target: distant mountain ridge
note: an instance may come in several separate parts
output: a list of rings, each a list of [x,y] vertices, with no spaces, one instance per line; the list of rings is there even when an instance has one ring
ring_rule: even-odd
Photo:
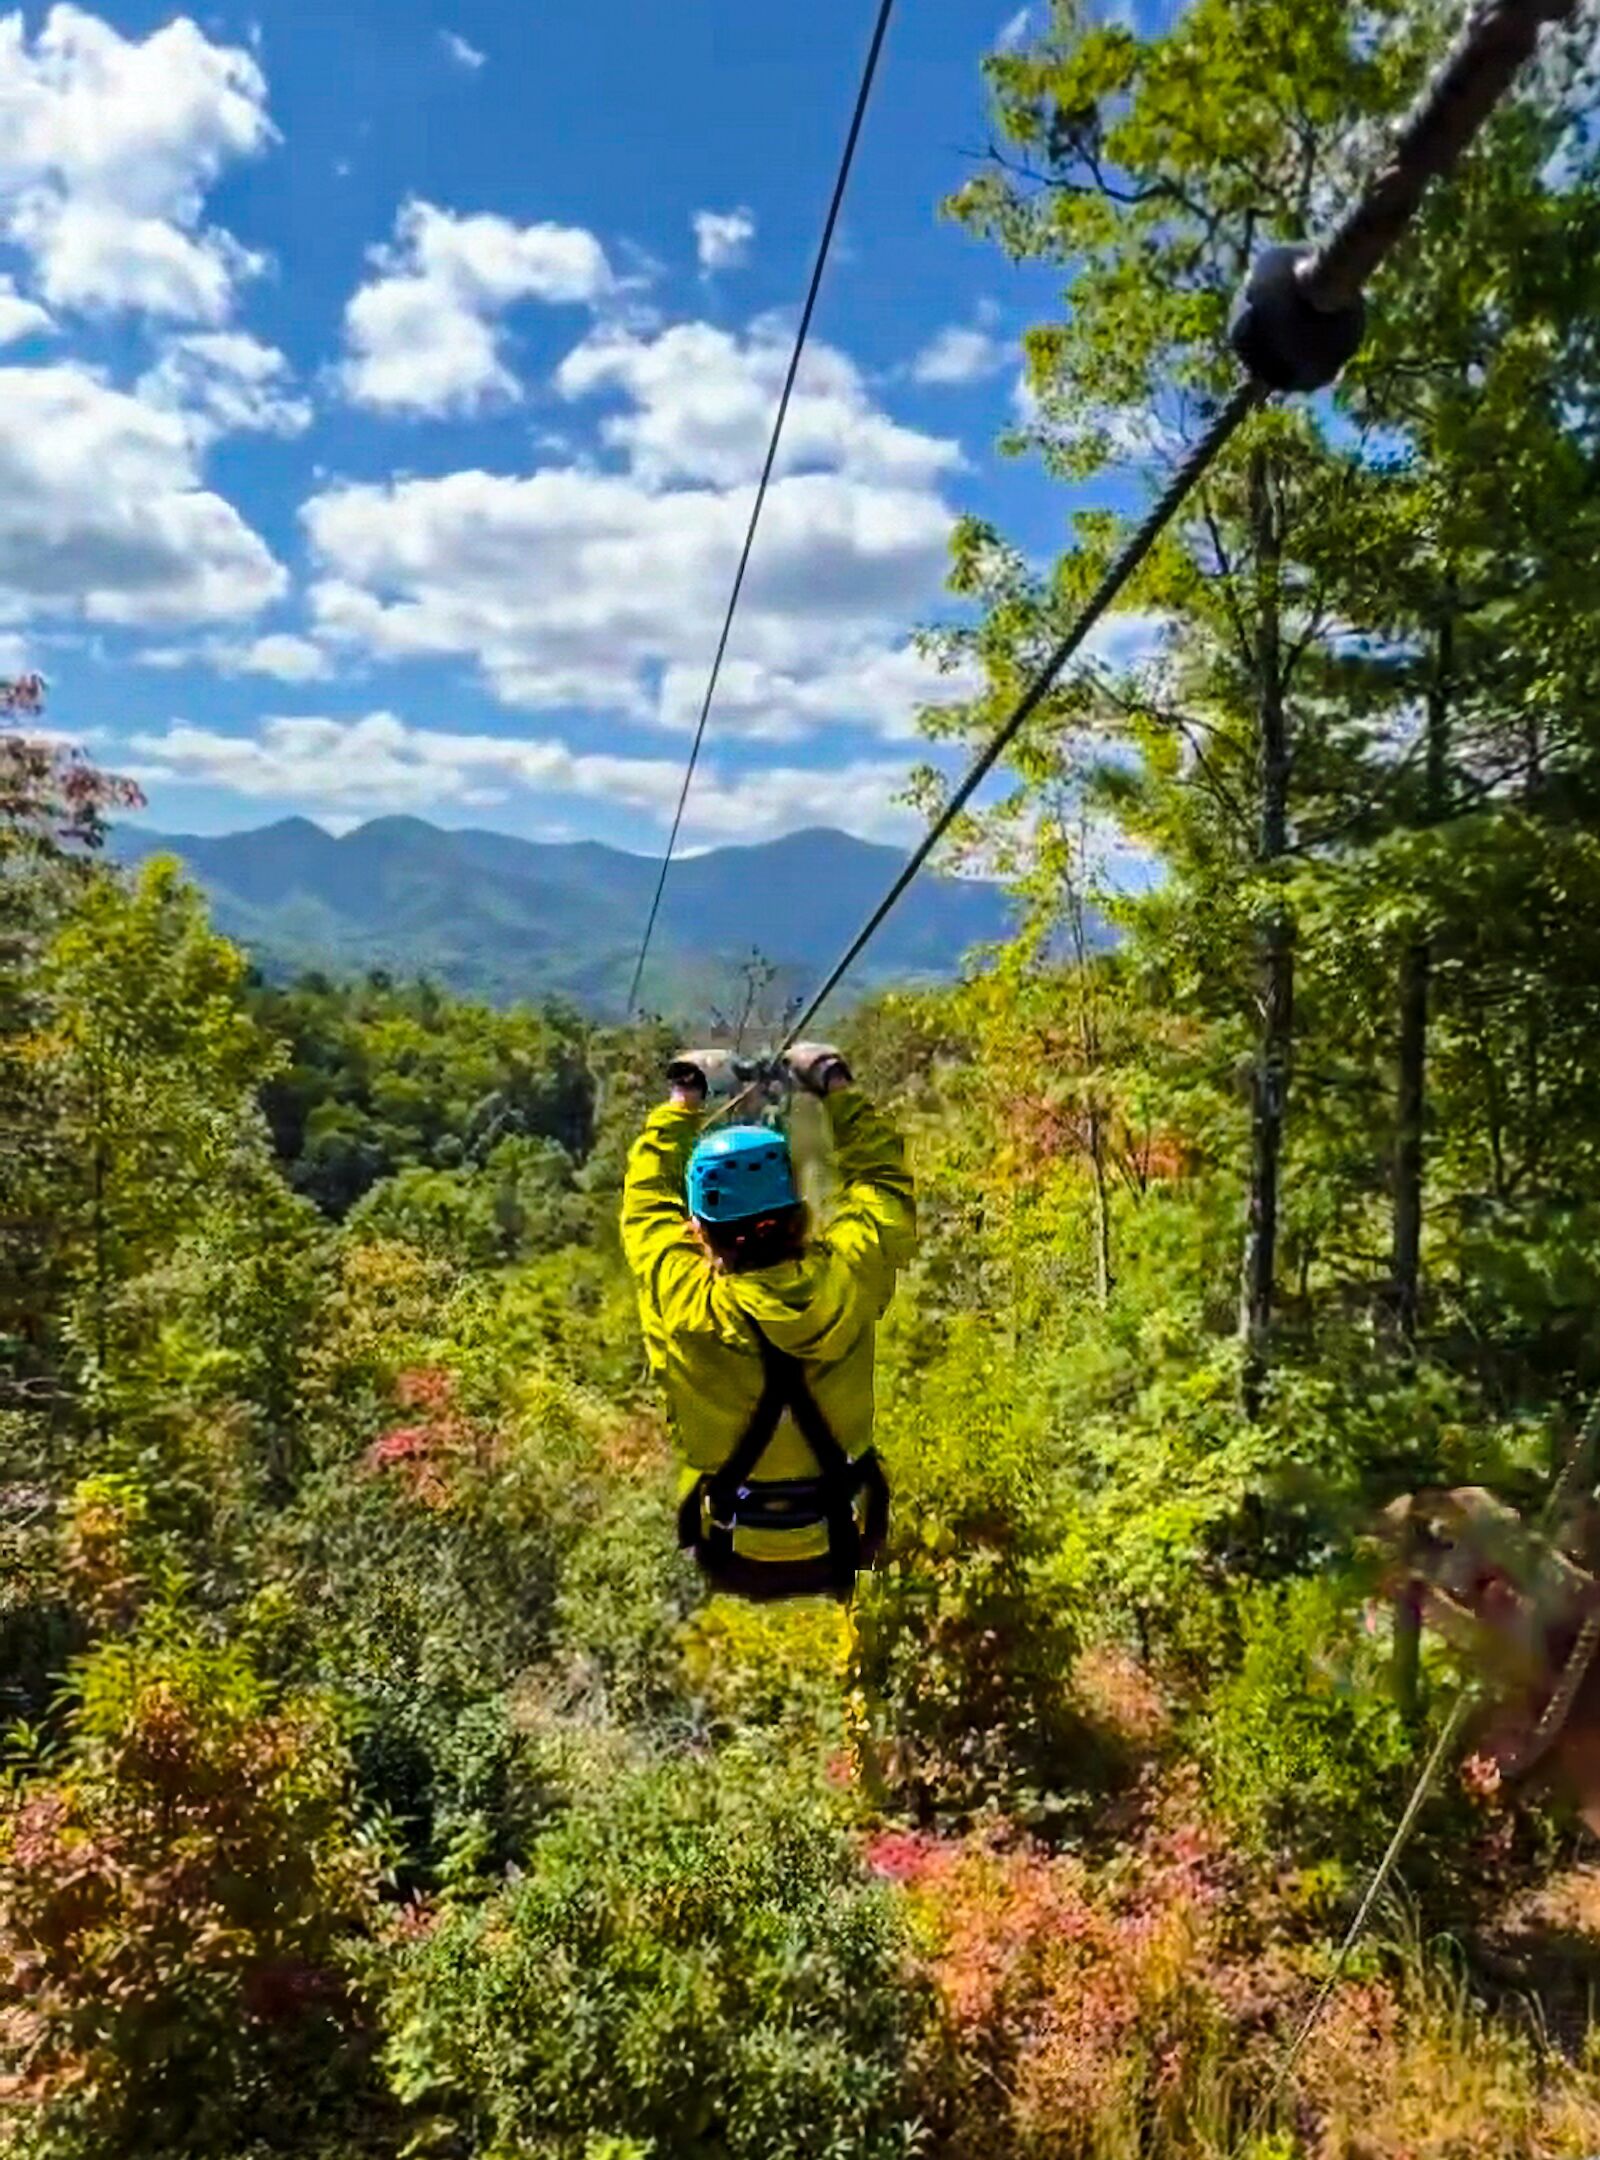
[[[110,854],[130,865],[163,853],[177,856],[208,895],[216,922],[275,977],[315,968],[339,977],[379,967],[401,977],[424,974],[450,988],[499,1002],[559,995],[597,1016],[615,1016],[623,1007],[659,864],[595,842],[535,843],[490,830],[445,830],[417,817],[381,817],[339,837],[301,816],[221,836],[165,834],[123,824],[111,834]],[[730,998],[738,964],[756,947],[781,970],[777,993],[802,992],[837,956],[904,862],[902,854],[834,830],[816,827],[763,844],[722,848],[673,863],[643,988],[644,1003],[665,1013],[688,1013]],[[1012,917],[1005,893],[993,884],[923,875],[881,929],[854,986],[953,977],[970,949],[1007,936]]]

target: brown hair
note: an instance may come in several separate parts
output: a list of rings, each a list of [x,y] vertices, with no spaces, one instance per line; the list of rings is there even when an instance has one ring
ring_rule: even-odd
[[[798,1203],[787,1208],[731,1222],[715,1223],[697,1218],[696,1227],[710,1255],[724,1272],[732,1274],[758,1270],[803,1256],[810,1227],[806,1206]]]

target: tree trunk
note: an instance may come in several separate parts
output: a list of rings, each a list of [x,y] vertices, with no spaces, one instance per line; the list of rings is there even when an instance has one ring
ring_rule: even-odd
[[[1113,1285],[1112,1233],[1106,1133],[1107,1117],[1098,1092],[1101,1048],[1095,993],[1090,977],[1090,955],[1084,896],[1070,863],[1064,873],[1063,890],[1068,924],[1073,946],[1080,1056],[1088,1090],[1088,1135],[1094,1198],[1093,1211],[1097,1301],[1102,1310],[1109,1306]]]
[[[1423,1209],[1427,1028],[1432,955],[1429,941],[1421,937],[1407,944],[1400,961],[1396,1153],[1394,1176],[1392,1274],[1395,1323],[1405,1344],[1415,1344],[1420,1296],[1420,1256]]]
[[[1246,1413],[1254,1418],[1261,1406],[1274,1308],[1281,1158],[1289,1084],[1294,992],[1294,932],[1286,907],[1272,903],[1258,925],[1259,1025],[1252,1089],[1252,1147],[1240,1322],[1244,1353],[1243,1395]],[[1287,851],[1290,759],[1281,652],[1281,533],[1266,451],[1255,452],[1250,478],[1257,584],[1257,693],[1259,800],[1258,865],[1270,876]]]
[[[1094,1225],[1097,1301],[1102,1310],[1109,1306],[1113,1285],[1110,1207],[1102,1115],[1097,1105],[1090,1110],[1090,1137],[1094,1200],[1093,1221]]]
[[[1400,961],[1398,1059],[1392,1241],[1392,1289],[1395,1323],[1407,1348],[1415,1344],[1420,1308],[1420,1274],[1425,1180],[1426,1068],[1433,955],[1430,940],[1421,936],[1408,943]],[[1450,707],[1454,652],[1454,615],[1447,607],[1436,632],[1435,663],[1427,697],[1424,821],[1431,825],[1444,815],[1447,805]]]
[[[1418,1595],[1408,1589],[1397,1597],[1393,1606],[1394,1625],[1392,1679],[1394,1698],[1403,1718],[1408,1725],[1416,1721],[1419,1705],[1421,1610]]]

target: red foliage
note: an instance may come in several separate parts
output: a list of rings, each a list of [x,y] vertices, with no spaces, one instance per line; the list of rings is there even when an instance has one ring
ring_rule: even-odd
[[[114,811],[142,808],[145,799],[137,784],[94,767],[76,750],[18,733],[0,732],[0,826],[7,829],[11,840],[48,857],[97,848],[103,842],[106,820]],[[0,712],[19,708],[6,704],[0,683]]]
[[[241,2066],[265,2045],[321,2047],[327,2034],[354,2029],[355,2010],[342,1969],[344,1943],[375,1909],[372,1861],[355,1841],[344,1794],[348,1766],[328,1716],[315,1704],[279,1705],[220,1656],[143,1649],[105,1654],[76,1723],[73,1753],[50,1779],[0,1799],[0,2026],[21,2100],[46,2110],[57,2099],[88,2107],[105,2135],[101,2150],[155,2149],[164,2110],[184,2115],[199,2078],[208,2104],[225,2110],[249,2086]]]
[[[428,1427],[399,1427],[385,1435],[368,1450],[366,1459],[370,1467],[376,1469],[392,1467],[396,1464],[426,1458],[432,1449],[433,1435]]]
[[[438,1926],[442,1917],[440,1907],[420,1895],[391,1910],[387,1924],[387,1934],[400,1945],[417,1943],[431,1936]]]
[[[406,1370],[398,1378],[395,1385],[396,1401],[402,1409],[427,1411],[437,1416],[451,1409],[457,1395],[455,1377],[448,1369],[435,1367],[419,1367]]]
[[[1081,1104],[1032,1091],[1015,1092],[1000,1106],[999,1121],[1017,1157],[1036,1166],[1065,1158],[1088,1157],[1095,1141],[1090,1111]],[[1108,1155],[1121,1159],[1141,1183],[1171,1182],[1188,1175],[1194,1167],[1195,1153],[1179,1133],[1167,1130],[1136,1132],[1117,1114],[1102,1113],[1099,1138]]]
[[[1226,1839],[1202,1815],[1193,1785],[1180,1783],[1162,1796],[1116,1866],[1097,1877],[1076,1857],[1051,1854],[1030,1843],[955,1842],[907,1832],[882,1832],[866,1848],[869,1865],[906,1887],[930,1947],[926,1966],[942,2012],[947,2103],[944,2149],[970,2160],[1037,2151],[1073,2155],[1102,2149],[1102,2133],[1135,2115],[1176,2126],[1207,2063],[1219,2054],[1247,2066],[1298,1987],[1292,1968],[1273,1948],[1243,1949],[1245,1891]]]
[[[874,1871],[892,1880],[909,1885],[924,1885],[936,1880],[958,1861],[963,1849],[957,1841],[942,1839],[929,1832],[885,1830],[870,1838],[865,1850],[866,1862]]]
[[[400,1374],[394,1389],[400,1408],[422,1413],[417,1422],[391,1429],[368,1448],[363,1463],[370,1473],[396,1472],[417,1501],[432,1508],[448,1508],[455,1496],[455,1474],[469,1464],[486,1462],[493,1453],[493,1437],[457,1407],[456,1376],[442,1368],[418,1367]]]
[[[0,678],[0,713],[9,714],[21,712],[36,716],[43,712],[46,687],[43,676],[33,672],[12,678]]]

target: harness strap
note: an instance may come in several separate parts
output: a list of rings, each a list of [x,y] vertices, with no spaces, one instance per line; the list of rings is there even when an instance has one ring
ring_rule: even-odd
[[[752,1320],[763,1365],[763,1390],[747,1427],[726,1462],[717,1470],[698,1479],[679,1510],[679,1545],[692,1550],[713,1576],[734,1561],[733,1538],[741,1496],[787,1409],[819,1466],[815,1489],[828,1530],[830,1574],[835,1589],[847,1593],[861,1569],[875,1565],[887,1536],[889,1487],[874,1449],[853,1462],[836,1438],[807,1383],[803,1362],[773,1344]],[[855,1502],[861,1491],[866,1494],[865,1525],[857,1521]]]

